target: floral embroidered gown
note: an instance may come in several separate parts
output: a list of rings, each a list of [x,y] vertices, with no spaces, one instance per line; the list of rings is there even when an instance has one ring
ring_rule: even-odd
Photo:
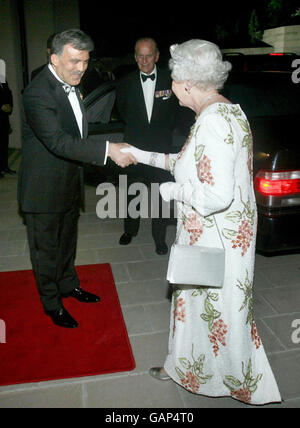
[[[169,350],[164,367],[171,378],[191,392],[214,397],[229,396],[250,404],[262,404],[281,401],[280,393],[256,328],[253,312],[252,290],[254,269],[257,216],[252,174],[252,139],[249,124],[239,105],[216,103],[206,108],[197,119],[186,144],[178,155],[170,154],[170,168],[177,182],[182,185],[182,201],[177,202],[178,216],[179,244],[222,247],[220,236],[226,249],[225,279],[223,288],[194,287],[174,286],[170,325]],[[218,224],[219,234],[215,222]]]

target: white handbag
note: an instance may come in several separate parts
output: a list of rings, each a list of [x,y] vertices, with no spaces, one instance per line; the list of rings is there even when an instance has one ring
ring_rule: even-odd
[[[181,245],[177,244],[178,237],[171,248],[167,275],[167,279],[170,283],[175,284],[194,285],[216,287],[220,288],[223,286],[225,269],[225,250],[216,221],[215,222],[223,248],[197,246]]]

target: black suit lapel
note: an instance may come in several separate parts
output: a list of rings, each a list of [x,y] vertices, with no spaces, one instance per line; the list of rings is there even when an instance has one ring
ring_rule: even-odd
[[[139,111],[142,116],[142,119],[148,123],[148,118],[146,106],[144,96],[141,80],[139,71],[137,71],[135,78],[134,86],[134,90],[136,99],[136,104]]]
[[[165,80],[157,68],[157,77],[156,81],[155,92],[163,90],[169,89],[169,86],[166,86],[166,84]],[[159,98],[156,98],[154,92],[154,99],[152,112],[151,121],[158,115],[159,115],[159,112],[161,103],[159,102]]]
[[[68,121],[68,122],[73,124],[74,128],[75,126],[78,131],[80,135],[80,130],[79,130],[75,115],[70,102],[67,95],[64,90],[61,83],[57,81],[56,89],[56,93],[59,100],[59,102],[63,107],[62,111],[67,115]]]

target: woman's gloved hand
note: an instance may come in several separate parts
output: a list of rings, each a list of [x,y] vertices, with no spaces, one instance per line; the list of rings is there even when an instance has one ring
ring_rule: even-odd
[[[181,200],[178,198],[181,191],[181,185],[173,182],[167,182],[160,185],[160,193],[162,197],[165,202],[169,202],[174,199],[179,200]]]

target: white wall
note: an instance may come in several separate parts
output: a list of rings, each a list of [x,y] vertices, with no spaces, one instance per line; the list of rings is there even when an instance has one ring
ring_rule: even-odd
[[[242,53],[246,55],[255,54],[266,54],[274,52],[280,52],[295,53],[300,55],[300,25],[293,26],[287,26],[264,30],[263,41],[271,46],[270,47],[254,48],[223,49],[222,51],[223,53],[230,52],[237,52]]]
[[[53,0],[24,0],[24,9],[26,32],[28,63],[29,78],[32,71],[47,62],[46,45],[48,37],[55,32],[54,27],[54,21]]]
[[[290,52],[300,54],[300,25],[296,25],[292,26],[286,26],[270,29],[264,30],[263,41],[274,46],[274,52]]]
[[[33,70],[46,62],[46,44],[48,36],[55,32],[59,32],[69,28],[79,28],[80,23],[79,16],[79,8],[77,0],[24,0],[24,10],[27,42],[28,66],[29,78]],[[13,93],[14,103],[14,109],[10,120],[13,132],[10,136],[10,147],[21,148],[21,93],[23,89],[22,61],[19,24],[16,4],[19,0],[0,0],[0,58],[6,61],[7,76],[7,80]]]
[[[36,68],[45,63],[47,59],[46,50],[46,45],[48,37],[54,33],[63,31],[70,28],[79,28],[80,24],[79,15],[79,8],[77,0],[24,0],[25,24],[26,22],[27,43],[28,61],[29,75]]]

